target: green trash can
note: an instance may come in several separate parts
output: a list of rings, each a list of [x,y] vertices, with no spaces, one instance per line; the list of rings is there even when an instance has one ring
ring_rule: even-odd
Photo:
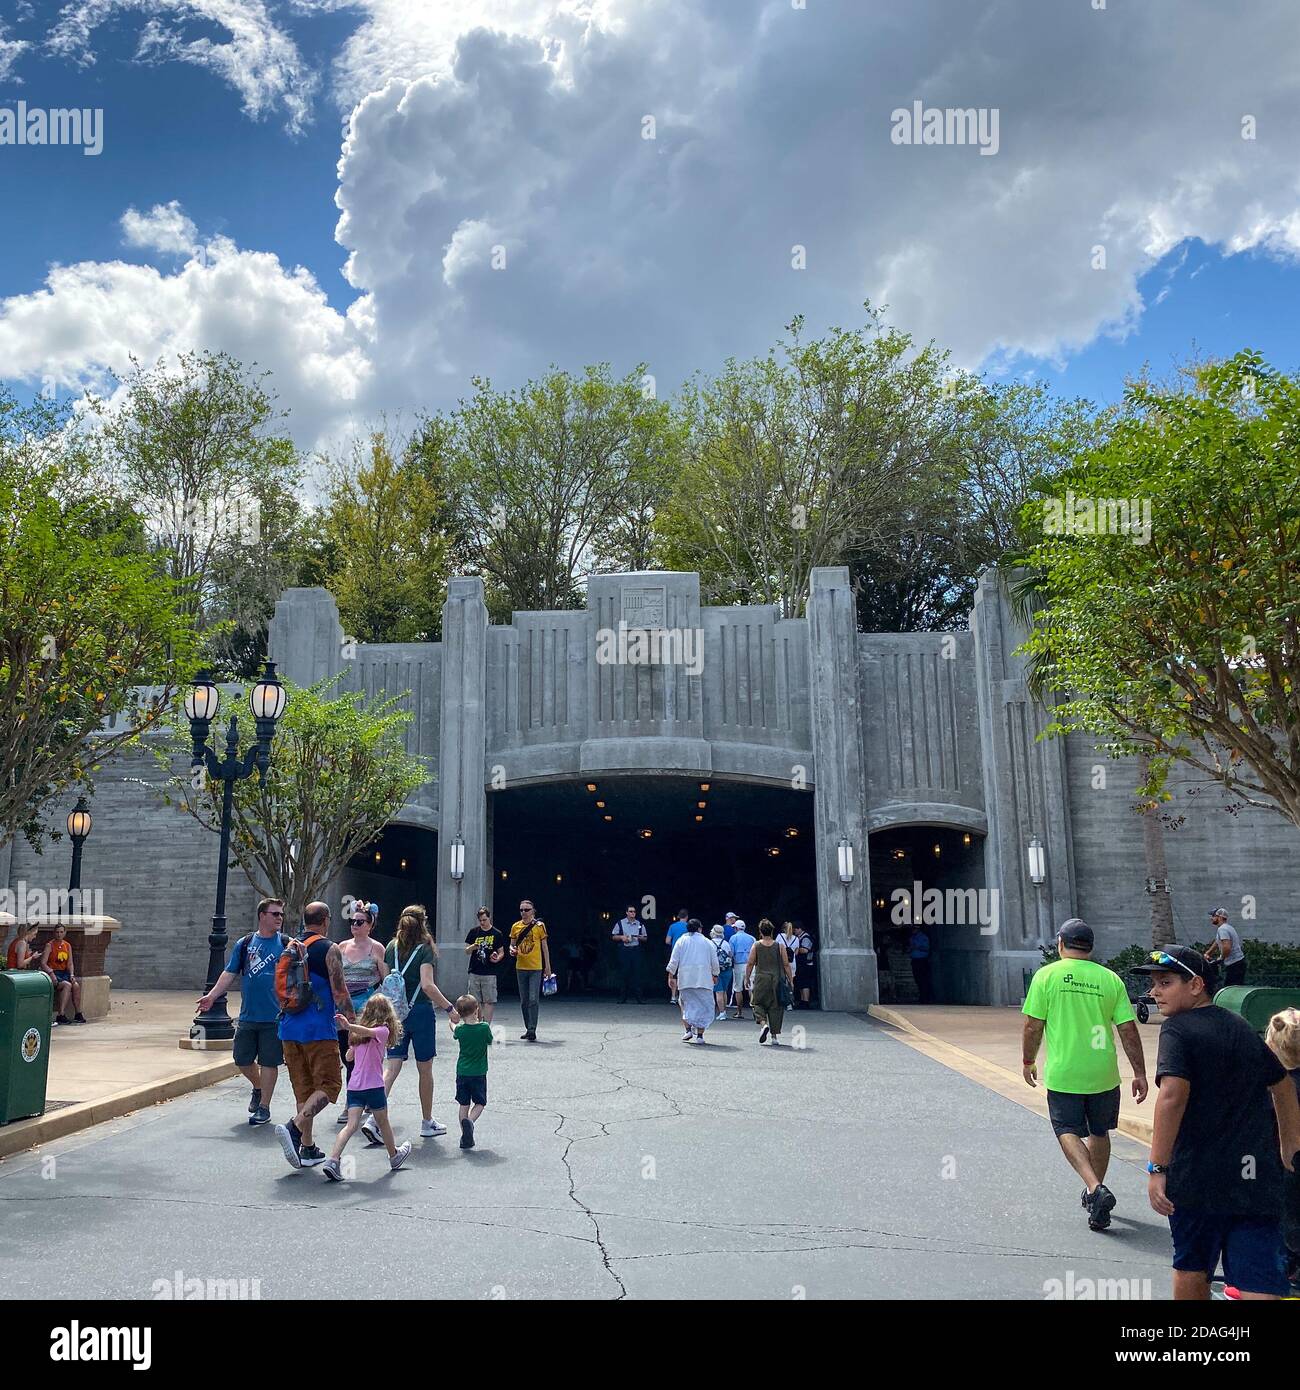
[[[53,993],[50,979],[41,970],[0,971],[0,1124],[41,1114],[45,1112]]]
[[[1213,1002],[1219,1006],[1241,1015],[1258,1034],[1263,1034],[1272,1016],[1286,1008],[1300,1008],[1300,988],[1288,988],[1242,985],[1224,987],[1214,997]]]

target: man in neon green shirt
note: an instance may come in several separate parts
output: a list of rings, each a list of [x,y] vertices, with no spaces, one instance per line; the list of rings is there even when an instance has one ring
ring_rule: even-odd
[[[1093,929],[1077,917],[1062,924],[1057,943],[1060,959],[1037,970],[1032,978],[1024,1005],[1022,1064],[1024,1079],[1032,1088],[1038,1085],[1037,1054],[1046,1035],[1047,1053],[1042,1079],[1048,1093],[1049,1117],[1065,1157],[1087,1186],[1081,1196],[1091,1230],[1108,1228],[1116,1198],[1104,1184],[1111,1151],[1109,1132],[1117,1126],[1120,1101],[1120,1077],[1112,1027],[1116,1027],[1133,1071],[1132,1094],[1140,1104],[1149,1092],[1143,1052],[1135,1015],[1120,976],[1090,959],[1094,943]]]

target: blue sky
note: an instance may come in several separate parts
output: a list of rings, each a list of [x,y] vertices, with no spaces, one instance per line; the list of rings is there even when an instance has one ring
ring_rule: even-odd
[[[8,218],[0,219],[0,377],[18,389],[99,390],[129,363],[195,347],[223,348],[270,366],[303,444],[328,444],[378,416],[450,404],[479,372],[508,385],[546,368],[606,358],[625,371],[644,359],[665,391],[691,371],[764,350],[796,312],[814,328],[859,322],[862,299],[886,304],[898,325],[950,346],[962,364],[998,375],[1041,375],[1062,392],[1112,400],[1145,361],[1160,375],[1190,352],[1219,356],[1252,345],[1285,370],[1297,370],[1294,325],[1300,284],[1300,105],[1289,63],[1300,42],[1300,8],[1286,0],[1249,0],[1231,17],[1210,0],[1043,7],[1031,0],[920,0],[906,8],[857,0],[760,0],[723,7],[690,0],[83,0],[0,6],[0,105],[103,107],[105,152],[0,146]],[[890,110],[913,101],[999,110],[999,150],[900,148],[890,140]],[[1096,273],[1087,260],[1094,243],[1107,246],[1108,269]],[[129,245],[121,221],[129,207],[143,216]],[[1259,124],[1253,140],[1242,140],[1242,115]],[[1215,84],[1204,83],[1206,54],[1215,54]]]

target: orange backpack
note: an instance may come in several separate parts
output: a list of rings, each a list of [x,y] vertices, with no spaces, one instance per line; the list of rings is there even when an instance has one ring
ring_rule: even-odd
[[[301,941],[292,938],[285,947],[276,963],[275,978],[275,993],[282,1014],[296,1015],[304,1011],[315,1002],[316,996],[311,986],[307,952],[313,942],[325,939],[318,934],[314,934]]]

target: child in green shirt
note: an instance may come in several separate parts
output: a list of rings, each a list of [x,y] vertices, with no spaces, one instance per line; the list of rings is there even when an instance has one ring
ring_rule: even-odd
[[[493,1040],[491,1024],[479,1020],[479,1003],[472,995],[463,995],[456,1002],[456,1011],[462,1021],[452,1030],[459,1047],[456,1075],[456,1100],[458,1104],[461,1129],[460,1148],[469,1150],[475,1146],[474,1125],[487,1105],[487,1050]]]

